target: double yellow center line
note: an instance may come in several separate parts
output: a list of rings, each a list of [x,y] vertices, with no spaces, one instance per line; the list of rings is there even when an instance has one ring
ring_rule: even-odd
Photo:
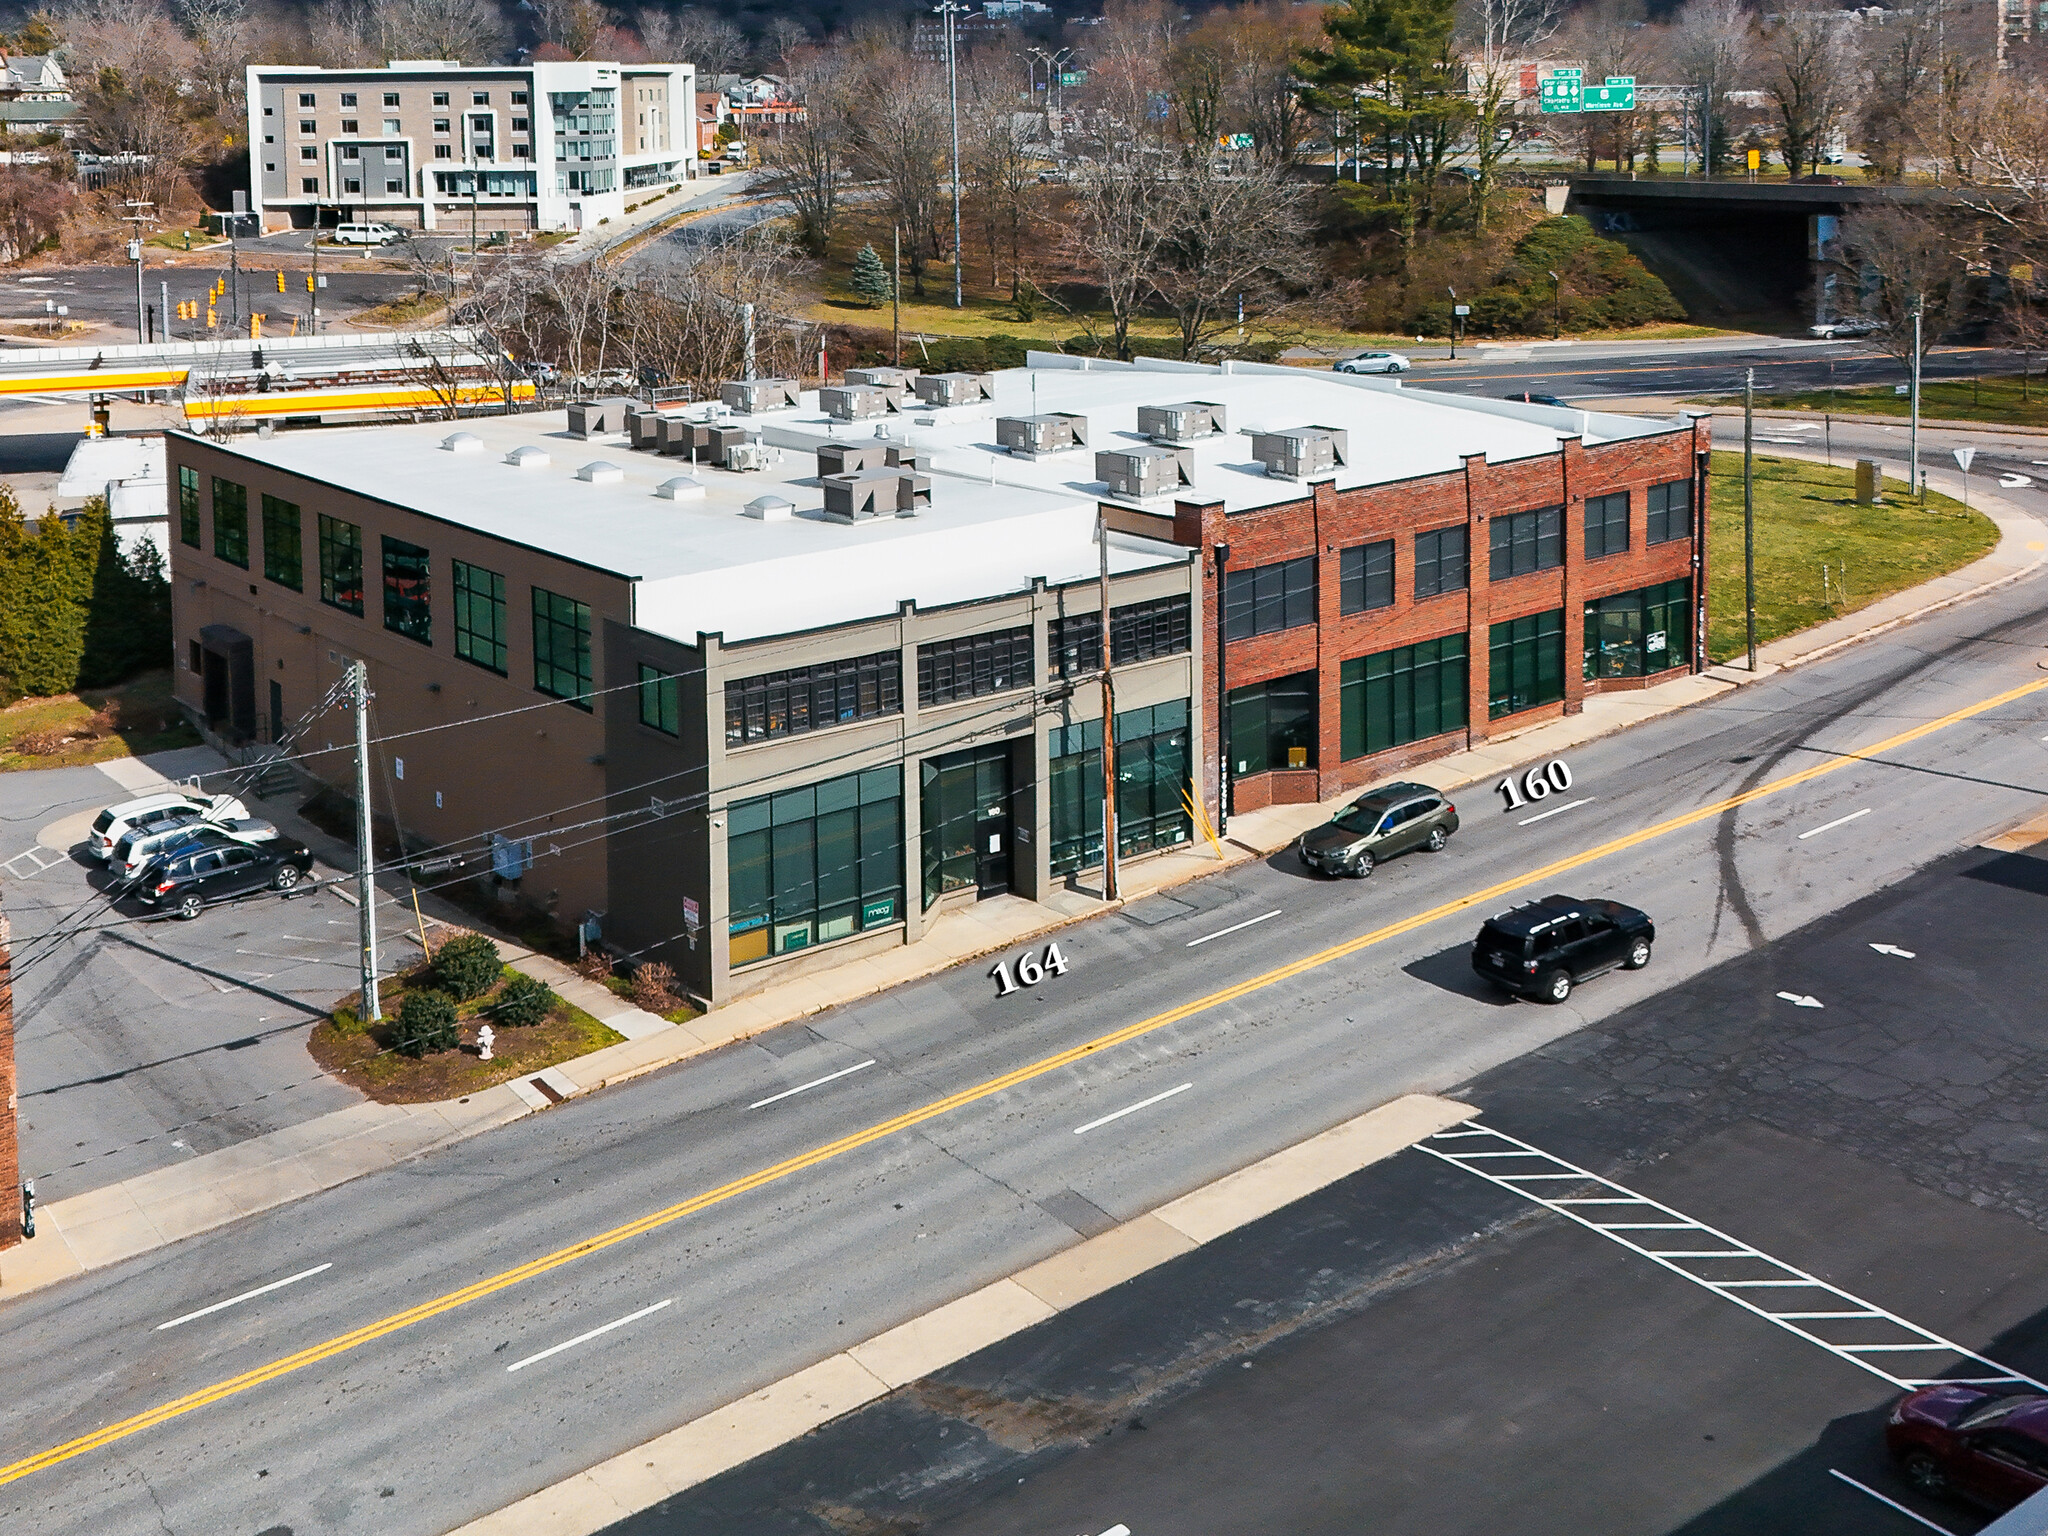
[[[823,1164],[1221,1005],[1237,1000],[1463,911],[1497,902],[1509,894],[1842,770],[2048,688],[2046,677],[1998,694],[1882,740],[1856,754],[1837,756],[1438,905],[956,1092],[453,1291],[185,1395],[0,1468],[0,1485],[20,1479],[498,1293],[746,1193]]]

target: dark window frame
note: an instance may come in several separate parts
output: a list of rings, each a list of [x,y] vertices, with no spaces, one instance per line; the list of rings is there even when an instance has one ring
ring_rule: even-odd
[[[180,465],[178,472],[178,496],[181,543],[195,549],[202,548],[202,531],[199,476],[195,467]]]
[[[303,591],[303,541],[302,510],[299,505],[264,492],[260,498],[263,539],[263,563],[265,579],[294,591]]]
[[[726,744],[730,749],[902,713],[901,650],[890,650],[727,680],[723,686],[726,717]]]
[[[1466,728],[1469,722],[1469,661],[1467,635],[1459,633],[1344,661],[1340,669],[1340,759],[1348,761]]]
[[[1299,771],[1318,767],[1320,732],[1320,692],[1317,674],[1312,669],[1233,688],[1225,702],[1232,777],[1247,776],[1268,771]],[[1243,743],[1253,749],[1240,756],[1239,710],[1243,710],[1247,729],[1264,738]],[[1305,761],[1299,769],[1285,759],[1286,750],[1297,744],[1305,748]],[[1273,704],[1276,695],[1289,701],[1282,724],[1275,725]],[[1299,739],[1282,740],[1283,733]],[[1298,701],[1306,698],[1306,708],[1301,708]]]
[[[1186,593],[1112,607],[1112,658],[1119,667],[1187,653],[1192,645],[1192,602]],[[1053,617],[1048,623],[1048,676],[1061,678],[1090,675],[1101,669],[1100,614],[1092,610]]]
[[[1422,531],[1415,535],[1415,596],[1417,600],[1468,590],[1470,581],[1470,527],[1461,523],[1442,528]]]
[[[245,570],[249,569],[247,487],[216,477],[211,480],[211,494],[215,556]]]
[[[1349,615],[1391,607],[1395,605],[1395,540],[1389,539],[1345,548],[1340,551],[1340,614]]]
[[[893,764],[729,805],[725,810],[728,913],[727,962],[735,969],[906,920],[903,770]]]
[[[1496,582],[1561,567],[1564,562],[1564,508],[1548,507],[1494,516],[1489,527],[1490,580]]]
[[[455,559],[451,563],[454,645],[456,657],[502,677],[509,677],[509,616],[506,579],[502,574]],[[489,622],[480,626],[476,621],[480,616]]]
[[[431,555],[429,549],[384,534],[381,540],[381,577],[383,592],[383,628],[430,647],[432,643],[431,583]]]
[[[1036,675],[1032,626],[1027,625],[918,644],[917,656],[919,707],[936,707],[1034,686]]]
[[[574,598],[532,586],[534,685],[536,692],[565,701],[587,712],[593,711],[593,671],[590,606]],[[566,679],[571,686],[566,692],[560,684]]]
[[[320,514],[317,521],[318,552],[320,576],[320,599],[322,603],[358,617],[363,617],[365,587],[361,527],[342,519]],[[347,597],[351,573],[353,601]],[[349,562],[344,556],[352,556],[353,572],[348,569]],[[348,539],[341,538],[339,530],[348,530]]]
[[[1586,498],[1584,505],[1584,546],[1587,559],[1603,558],[1625,553],[1630,549],[1629,508],[1630,497],[1626,490]]]
[[[1693,531],[1693,484],[1688,478],[1650,486],[1646,496],[1646,545],[1653,546],[1690,538]]]
[[[1488,680],[1489,719],[1496,719],[1560,701],[1565,697],[1564,636],[1564,610],[1556,609],[1492,624],[1489,631]]]
[[[1259,566],[1226,571],[1224,601],[1226,640],[1241,640],[1316,623],[1318,560],[1313,554]]]
[[[642,725],[667,736],[680,738],[680,698],[678,675],[642,661],[638,666],[639,720]]]

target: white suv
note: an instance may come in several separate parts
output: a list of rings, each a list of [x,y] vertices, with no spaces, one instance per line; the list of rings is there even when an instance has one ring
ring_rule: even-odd
[[[123,838],[134,832],[155,832],[205,816],[215,819],[238,819],[248,817],[247,809],[239,799],[229,795],[208,796],[196,793],[172,792],[143,797],[106,808],[96,818],[86,842],[90,857],[106,861]]]
[[[213,831],[235,841],[258,842],[274,840],[278,835],[277,827],[267,821],[204,814],[167,825],[158,830],[145,832],[132,831],[118,843],[107,861],[109,869],[121,879],[133,879],[151,862],[188,839]]]

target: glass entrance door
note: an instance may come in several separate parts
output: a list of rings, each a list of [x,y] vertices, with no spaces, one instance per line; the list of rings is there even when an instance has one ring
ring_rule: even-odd
[[[924,760],[920,765],[924,904],[928,908],[944,893],[973,886],[982,897],[1008,892],[1010,885],[1012,801],[1009,745],[994,745]]]

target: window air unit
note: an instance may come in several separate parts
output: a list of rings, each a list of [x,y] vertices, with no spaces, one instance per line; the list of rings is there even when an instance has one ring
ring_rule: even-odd
[[[1268,475],[1300,480],[1330,474],[1347,462],[1347,431],[1317,426],[1309,426],[1276,432],[1252,433],[1253,454],[1263,464]]]
[[[1192,457],[1185,448],[1142,446],[1133,448],[1098,451],[1095,456],[1096,477],[1107,484],[1112,494],[1140,500],[1166,494],[1193,483]]]
[[[1072,413],[1057,412],[1023,417],[998,418],[996,424],[997,443],[1014,456],[1031,458],[1086,445],[1088,440],[1087,417]]]
[[[1181,444],[1224,433],[1226,412],[1222,405],[1209,402],[1185,402],[1166,406],[1139,406],[1137,412],[1138,432],[1160,443]]]

